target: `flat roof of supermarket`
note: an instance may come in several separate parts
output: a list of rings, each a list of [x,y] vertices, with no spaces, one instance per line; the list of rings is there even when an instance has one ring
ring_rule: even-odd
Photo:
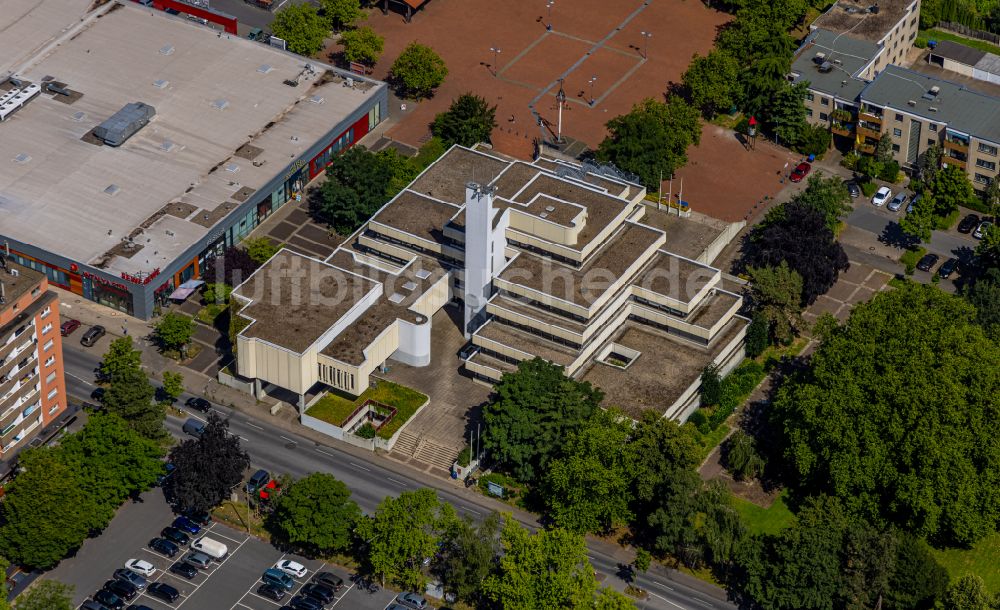
[[[53,6],[77,8],[78,0],[10,0],[15,8],[31,9],[36,18],[13,19],[5,8],[0,14],[0,58],[9,43],[5,25],[21,26],[38,21],[53,25],[44,39],[23,41],[37,50],[20,65],[17,77],[40,85],[50,80],[61,83],[73,93],[68,97],[44,91],[0,125],[0,234],[73,260],[105,269],[114,274],[148,272],[171,263],[212,230],[214,226],[307,151],[320,138],[364,104],[383,83],[361,79],[349,88],[340,73],[307,59],[128,2],[101,6],[76,23],[56,44],[45,42],[63,30],[71,12],[52,16]],[[151,122],[119,147],[101,146],[88,136],[91,130],[131,101],[151,104],[157,111]],[[284,81],[299,78],[299,87],[289,87]],[[134,245],[126,252],[122,243],[131,238]]]

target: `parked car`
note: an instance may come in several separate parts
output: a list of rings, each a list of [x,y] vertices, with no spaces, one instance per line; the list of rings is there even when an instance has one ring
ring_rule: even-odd
[[[161,538],[154,538],[148,544],[149,548],[170,558],[172,558],[179,552],[179,548],[173,543],[168,540]]]
[[[211,563],[211,557],[198,551],[191,551],[184,557],[184,561],[199,569],[206,569]]]
[[[150,563],[144,560],[136,559],[130,559],[124,563],[124,568],[148,578],[155,573],[155,567]]]
[[[207,526],[212,522],[211,515],[206,511],[189,510],[183,513],[185,516],[203,527]]]
[[[313,582],[321,584],[331,589],[335,592],[337,592],[341,590],[344,584],[344,582],[342,578],[331,572],[322,571],[314,574],[312,581]]]
[[[958,268],[959,262],[957,258],[951,257],[939,268],[938,273],[939,277],[946,279],[950,277],[955,271]]]
[[[192,436],[199,437],[204,433],[205,425],[202,421],[194,418],[188,418],[182,426],[183,432]]]
[[[185,406],[203,412],[208,412],[212,406],[210,402],[203,398],[199,397],[191,397],[185,402]]]
[[[908,204],[906,209],[906,213],[908,214],[912,213],[916,205],[921,199],[923,195],[918,193],[913,196]]]
[[[198,573],[198,569],[192,565],[184,561],[173,563],[169,569],[170,572],[177,574],[189,580],[194,578]]]
[[[895,195],[895,196],[888,205],[887,208],[891,211],[895,212],[901,209],[903,205],[907,199],[907,195],[905,191],[903,191]]]
[[[81,344],[87,347],[91,347],[96,344],[97,341],[107,333],[104,327],[99,325],[94,325],[81,337]]]
[[[103,588],[92,596],[95,601],[103,605],[111,610],[123,610],[125,603],[119,596]]]
[[[932,253],[928,253],[922,257],[916,266],[919,270],[923,271],[930,272],[937,263],[939,259],[938,255]]]
[[[113,579],[105,582],[103,589],[116,595],[126,601],[129,601],[135,597],[138,593],[138,588],[125,580]]]
[[[807,162],[802,162],[794,168],[790,175],[790,181],[794,183],[801,182],[809,173],[811,169],[811,165]]]
[[[891,199],[893,194],[891,190],[887,187],[882,186],[878,189],[872,198],[871,202],[876,206],[880,207],[886,204],[887,201]]]
[[[408,608],[411,608],[415,610],[423,610],[427,607],[427,603],[426,599],[415,593],[409,592],[405,592],[398,595],[395,601]]]
[[[114,578],[128,582],[134,586],[138,590],[144,590],[147,585],[147,581],[146,578],[130,569],[124,568],[120,568],[114,571]]]
[[[977,227],[980,222],[980,217],[975,214],[967,214],[958,225],[957,229],[960,233],[967,234]]]
[[[132,604],[127,607],[126,610],[154,610],[148,606],[141,604]]]
[[[177,589],[167,584],[159,582],[156,582],[149,585],[146,592],[147,594],[165,601],[169,603],[172,603],[177,600],[180,594]]]
[[[983,239],[986,233],[992,225],[993,223],[989,221],[982,221],[977,227],[973,233],[973,237],[977,239]]]
[[[276,585],[264,583],[257,588],[257,594],[269,599],[276,601],[280,601],[285,597],[286,593],[284,588]]]
[[[169,526],[162,529],[160,533],[161,537],[179,546],[185,546],[190,543],[190,539],[188,535],[176,527]]]
[[[298,593],[316,599],[325,605],[331,603],[335,598],[335,593],[333,589],[324,585],[316,583],[310,583],[303,586]]]
[[[255,493],[266,485],[270,480],[270,475],[268,471],[261,469],[253,474],[249,479],[246,485],[247,492],[251,494]]]
[[[201,527],[185,516],[182,515],[175,518],[171,526],[190,534],[196,535],[201,531]]]
[[[81,322],[75,319],[71,319],[62,323],[60,327],[60,331],[62,336],[68,336],[81,326]]]
[[[851,198],[857,198],[861,196],[862,192],[860,187],[858,183],[854,180],[845,180],[843,183],[845,187],[846,187]]]
[[[202,552],[210,556],[216,561],[222,561],[228,554],[228,547],[222,543],[203,535],[202,537],[197,539],[192,543],[191,548]]]
[[[406,607],[401,605],[402,604],[392,603],[384,610],[410,610]]]
[[[88,599],[80,606],[79,610],[109,610],[106,606],[94,600]]]
[[[106,393],[106,389],[103,387],[97,387],[91,392],[90,397],[92,400],[101,401]]]
[[[273,568],[268,568],[262,575],[261,580],[266,584],[270,584],[281,587],[287,590],[292,589],[295,583],[292,578],[280,570]]]
[[[322,605],[317,601],[311,598],[303,596],[294,596],[289,604],[294,610],[322,610]]]
[[[275,563],[273,567],[291,576],[298,578],[304,578],[307,574],[308,570],[300,563],[290,560],[282,560]]]
[[[176,466],[169,462],[166,462],[164,466],[164,472],[157,476],[156,483],[157,486],[161,486],[168,481],[176,469]]]

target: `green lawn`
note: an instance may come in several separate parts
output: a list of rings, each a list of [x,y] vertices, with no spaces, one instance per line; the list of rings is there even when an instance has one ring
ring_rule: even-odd
[[[228,308],[228,306],[224,304],[211,303],[204,306],[197,312],[195,317],[200,321],[210,326],[214,325],[215,318]]]
[[[353,397],[348,394],[332,390],[325,395],[306,411],[306,414],[337,426],[343,426],[348,418],[358,406],[370,399],[396,408],[397,414],[391,421],[378,431],[378,437],[388,439],[427,401],[427,397],[421,393],[404,386],[379,379],[376,387],[371,387],[358,397]]]
[[[721,423],[718,427],[706,434],[703,433],[692,425],[685,426],[691,429],[692,435],[700,448],[699,456],[702,461],[706,459],[716,446],[718,446],[727,435],[730,429],[727,424]]]
[[[912,275],[915,269],[916,264],[927,252],[925,248],[921,247],[918,247],[914,249],[909,249],[900,257],[900,261],[905,267],[905,271],[906,275]]]
[[[753,503],[738,497],[733,498],[734,506],[745,522],[750,533],[757,534],[774,534],[791,525],[794,520],[794,516],[787,506],[784,501],[785,492],[781,492],[769,508],[763,508]]]
[[[947,230],[957,223],[958,218],[961,213],[961,209],[956,209],[946,216],[940,216],[936,217],[936,230]]]
[[[1000,593],[1000,537],[1000,533],[995,532],[970,549],[950,549],[933,551],[934,556],[947,570],[953,580],[966,574],[973,573],[982,577],[989,591],[994,594]]]
[[[918,35],[923,38],[929,40],[947,40],[987,52],[1000,55],[1000,47],[985,41],[974,39],[966,38],[954,33],[938,29],[933,29],[929,30],[920,30]]]

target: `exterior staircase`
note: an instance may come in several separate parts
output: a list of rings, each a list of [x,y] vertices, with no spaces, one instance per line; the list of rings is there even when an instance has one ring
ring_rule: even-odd
[[[419,441],[419,437],[404,430],[401,432],[392,448],[391,453],[397,453],[408,458],[413,456],[417,449]]]
[[[459,450],[422,438],[417,435],[403,430],[392,449],[391,454],[402,460],[408,460],[412,459],[432,467],[450,471],[453,463],[458,456]]]

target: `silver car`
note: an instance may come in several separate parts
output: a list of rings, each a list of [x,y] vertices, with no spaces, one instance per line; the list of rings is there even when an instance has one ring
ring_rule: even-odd
[[[907,198],[907,195],[905,191],[902,191],[896,195],[887,206],[888,210],[895,212],[900,210]]]
[[[147,580],[141,575],[127,568],[120,568],[114,571],[114,578],[120,580],[128,582],[140,591],[144,590],[147,584]]]
[[[204,553],[197,551],[191,551],[184,558],[185,561],[199,569],[206,569],[210,565],[212,561],[211,557]]]

